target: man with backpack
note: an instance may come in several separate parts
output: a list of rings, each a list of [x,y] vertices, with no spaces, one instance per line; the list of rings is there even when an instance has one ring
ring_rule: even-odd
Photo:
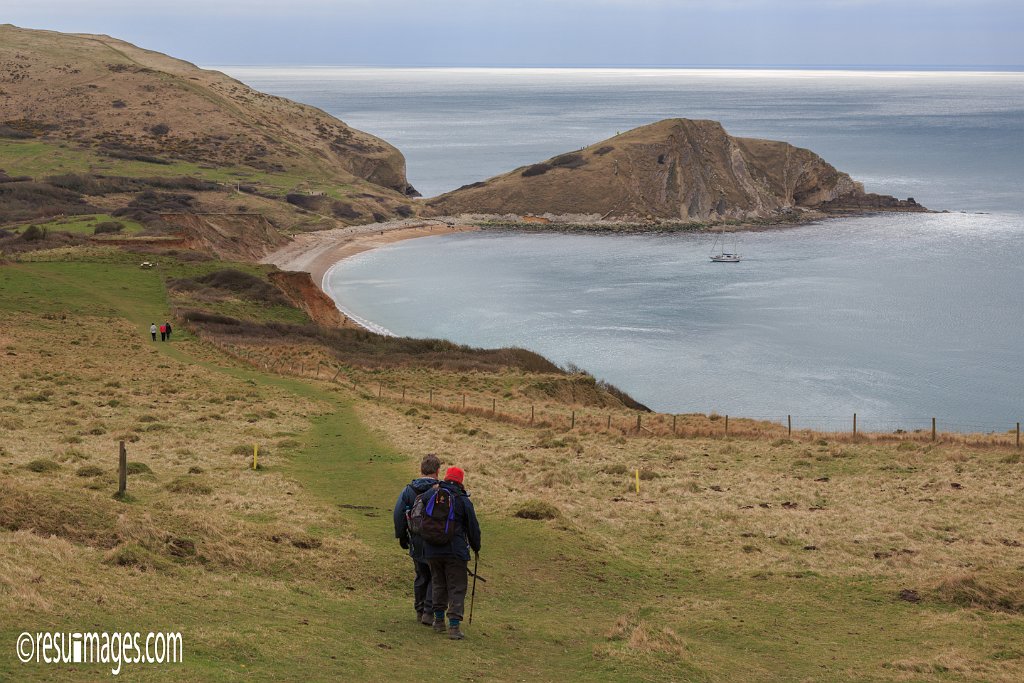
[[[410,516],[419,496],[435,488],[439,483],[440,460],[436,455],[428,454],[421,462],[420,469],[422,477],[415,479],[403,489],[395,505],[393,516],[396,537],[403,549],[407,549],[414,563],[415,574],[414,585],[414,606],[417,613],[417,619],[424,625],[429,626],[433,624],[432,589],[430,569],[423,556],[424,543],[419,533],[414,533],[410,524]]]
[[[415,507],[423,506],[422,521],[419,525],[424,544],[424,556],[430,568],[433,586],[433,629],[442,634],[445,630],[445,616],[447,611],[448,623],[447,633],[450,639],[460,640],[465,637],[460,627],[468,585],[468,572],[469,550],[478,554],[481,546],[481,532],[473,505],[464,487],[464,471],[457,467],[447,467],[444,481],[434,489],[419,496]]]

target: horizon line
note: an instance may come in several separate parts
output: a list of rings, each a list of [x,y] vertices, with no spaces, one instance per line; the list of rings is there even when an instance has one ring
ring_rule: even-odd
[[[539,65],[517,64],[427,64],[323,63],[293,62],[263,63],[211,63],[206,64],[203,68],[229,67],[271,68],[275,67],[306,68],[359,68],[430,69],[479,69],[590,70],[594,69],[615,70],[775,70],[808,71],[904,71],[975,72],[1024,72],[1024,65],[983,64],[979,65],[957,64],[940,65],[930,64],[729,64],[697,65],[690,64],[668,65],[659,64],[651,65],[595,64],[579,65],[549,64]]]

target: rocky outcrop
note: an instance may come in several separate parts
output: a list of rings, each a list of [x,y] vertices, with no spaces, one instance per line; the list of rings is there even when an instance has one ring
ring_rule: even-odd
[[[520,214],[587,215],[593,218],[701,223],[772,218],[801,209],[827,211],[908,210],[919,205],[866,193],[859,184],[814,153],[783,142],[731,137],[717,121],[669,119],[623,133],[600,143],[464,187],[430,200],[428,207],[438,215],[481,214]]]

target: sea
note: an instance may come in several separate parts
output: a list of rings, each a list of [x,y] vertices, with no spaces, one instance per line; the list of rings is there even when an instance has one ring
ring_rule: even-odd
[[[828,220],[812,225],[730,235],[729,244],[745,256],[739,264],[712,263],[713,238],[707,234],[591,235],[484,231],[406,241],[348,259],[332,269],[324,285],[351,315],[392,334],[444,338],[476,346],[521,346],[609,381],[653,409],[671,413],[705,412],[783,420],[792,414],[795,426],[846,429],[855,412],[862,430],[928,429],[933,416],[942,430],[1000,432],[1024,418],[1024,72],[821,69],[432,69],[299,67],[218,67],[255,88],[317,106],[360,129],[379,135],[404,151],[411,183],[427,197],[596,142],[637,126],[671,117],[718,119],[732,135],[784,140],[813,150],[875,192],[911,198],[942,213],[885,215]]]

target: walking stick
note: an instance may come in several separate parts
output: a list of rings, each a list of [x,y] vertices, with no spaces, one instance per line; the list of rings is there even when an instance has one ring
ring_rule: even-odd
[[[479,559],[479,554],[475,551],[475,559],[473,575],[473,582],[471,594],[471,603],[468,623],[472,625],[473,614],[473,610],[475,599],[475,591],[477,580],[477,575]]]

